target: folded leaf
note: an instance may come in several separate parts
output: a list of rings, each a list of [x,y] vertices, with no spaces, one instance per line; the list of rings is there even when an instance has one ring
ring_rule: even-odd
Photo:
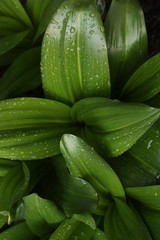
[[[72,116],[74,120],[80,123],[84,127],[85,135],[90,144],[94,146],[97,151],[102,155],[109,157],[114,157],[120,155],[130,148],[151,126],[160,116],[160,110],[143,104],[133,103],[125,103],[115,100],[104,98],[87,98],[81,100],[75,104],[72,108]]]
[[[113,92],[112,94],[115,96],[120,94],[121,89],[130,75],[134,72],[136,68],[140,66],[145,60],[147,55],[148,47],[147,39],[147,35],[144,16],[143,11],[140,5],[138,0],[112,0],[105,22],[106,37],[108,48],[108,55],[110,67],[111,77]]]
[[[18,161],[14,161],[14,162],[10,160],[6,159],[0,159],[0,177],[4,177],[10,169],[20,164],[19,163]]]
[[[25,26],[19,21],[16,19],[12,18],[8,16],[0,16],[0,36],[3,37],[6,35],[12,34],[18,32],[27,30]]]
[[[71,219],[65,219],[50,237],[49,240],[69,240],[73,239],[82,240],[90,240],[91,238],[94,234],[96,227],[95,222],[91,215],[87,214],[74,214]]]
[[[149,232],[142,219],[125,203],[119,199],[117,198],[110,206],[107,210],[104,222],[104,227],[107,238],[109,240],[117,239],[122,240],[126,239],[133,240],[141,239],[152,240],[152,238]]]
[[[125,199],[125,194],[122,186],[117,176],[110,166],[107,163],[107,162],[98,155],[91,146],[90,146],[80,138],[73,135],[68,134],[64,134],[62,138],[60,144],[60,149],[62,154],[65,159],[71,175],[75,176],[76,177],[81,177],[88,181],[94,187],[100,191],[100,192],[108,194],[108,193],[114,196],[117,196],[122,198]]]
[[[1,0],[0,3],[0,15],[8,16],[12,18],[14,18],[21,22],[28,27],[32,28],[33,27],[31,22],[27,14],[26,13],[26,12],[19,0]]]
[[[32,90],[37,87],[41,84],[40,67],[40,49],[41,48],[37,47],[25,51],[20,55],[15,60],[5,72],[2,77],[0,81],[0,100],[1,100],[15,96],[19,94],[21,94],[30,90]]]
[[[59,7],[57,12],[54,14],[45,34],[42,47],[42,81],[45,94],[48,98],[55,99],[71,105],[81,98],[95,96],[109,96],[110,88],[109,66],[108,65],[107,47],[105,37],[104,29],[99,11],[96,3],[91,0],[86,3],[84,0],[79,0],[75,2],[74,0],[67,0]]]
[[[63,213],[59,210],[53,202],[46,199],[44,199],[40,197],[36,194],[32,194],[25,197],[24,198],[25,212],[25,216],[26,222],[29,227],[34,234],[40,237],[45,235],[51,232],[63,221],[65,217]]]
[[[14,240],[12,239],[21,240],[36,240],[37,238],[30,230],[25,222],[21,222],[23,223],[17,224],[13,226],[8,229],[7,229],[0,233],[0,240]]]

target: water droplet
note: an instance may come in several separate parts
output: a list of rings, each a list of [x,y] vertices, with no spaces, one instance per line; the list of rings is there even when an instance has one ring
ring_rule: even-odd
[[[92,30],[91,29],[90,34],[93,34],[95,32]]]
[[[59,23],[53,18],[51,22],[53,24],[54,24],[58,25]]]
[[[75,28],[73,27],[71,27],[70,30],[71,33],[74,33],[75,32]]]
[[[96,14],[94,13],[96,12],[90,12],[89,15],[90,17],[94,18]]]
[[[103,26],[100,28],[101,32],[104,32],[104,27]]]

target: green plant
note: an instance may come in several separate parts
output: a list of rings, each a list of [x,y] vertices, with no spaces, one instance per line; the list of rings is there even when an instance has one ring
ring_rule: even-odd
[[[41,239],[58,240],[72,239],[101,240],[136,239],[158,240],[160,211],[159,198],[160,193],[159,186],[160,171],[159,166],[159,147],[160,143],[159,120],[160,115],[159,96],[160,85],[159,68],[160,58],[159,54],[147,59],[147,36],[143,12],[138,1],[128,0],[123,1],[113,0],[103,24],[101,16],[105,6],[105,1],[66,0],[59,3],[55,1],[27,1],[24,9],[18,0],[14,0],[21,12],[21,21],[32,29],[34,25],[34,33],[27,38],[32,43],[31,48],[17,57],[2,76],[2,88],[1,99],[8,98],[0,102],[0,225],[1,229],[0,239]],[[26,81],[32,81],[31,66],[36,77],[39,76],[40,56],[36,60],[34,66],[33,52],[39,54],[41,50],[41,73],[42,85],[45,97],[25,97],[22,93],[33,90],[36,84],[32,82],[32,87],[28,88]],[[6,0],[1,2],[4,7],[3,14],[10,14],[10,9]],[[14,82],[13,77],[20,77],[16,84],[16,92],[10,84]],[[11,8],[12,15],[16,18],[17,14],[14,4]],[[49,11],[49,16],[44,18],[43,14]],[[14,44],[13,50],[16,50],[19,43]],[[16,65],[20,66],[17,74]],[[6,50],[8,55],[11,49]],[[15,26],[14,19],[11,23]],[[23,64],[26,58],[26,65]],[[23,76],[28,71],[27,75]]]

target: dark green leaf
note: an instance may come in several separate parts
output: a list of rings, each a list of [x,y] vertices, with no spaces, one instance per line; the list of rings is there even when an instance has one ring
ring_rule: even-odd
[[[113,89],[113,95],[119,95],[121,89],[128,78],[135,70],[138,67],[142,64],[146,58],[148,49],[147,39],[147,35],[144,16],[143,11],[140,5],[138,0],[112,0],[108,14],[105,23],[106,37],[108,48],[108,55],[110,67],[112,87]]]
[[[81,98],[95,96],[109,96],[110,88],[109,66],[108,65],[107,47],[105,37],[104,29],[99,11],[96,3],[90,0],[86,3],[82,0],[74,1],[76,0],[67,0],[62,4],[54,15],[49,25],[45,34],[42,49],[42,81],[45,93],[48,98],[56,99],[71,105]]]
[[[153,97],[158,93],[160,92],[160,54],[157,54],[144,63],[144,64],[137,69],[129,79],[125,85],[122,91],[121,95],[122,99],[126,101],[143,102],[148,100]]]
[[[95,232],[95,234],[92,238],[91,240],[107,240],[108,239],[104,232],[101,230],[97,228]]]
[[[12,18],[14,18],[21,22],[25,25],[31,28],[33,27],[31,22],[29,18],[24,9],[19,0],[1,0],[0,3],[0,15],[8,16]]]
[[[20,163],[18,161],[14,161],[14,162],[10,160],[6,159],[0,159],[0,177],[4,177],[10,169],[11,169],[18,165]]]
[[[0,16],[0,36],[3,37],[7,35],[12,34],[18,32],[24,31],[27,30],[25,26],[19,21],[18,20],[8,16]]]
[[[0,100],[18,95],[19,94],[26,92],[33,89],[39,85],[40,85],[41,81],[40,70],[40,48],[38,47],[39,48],[34,48],[25,51],[20,55],[15,60],[5,72],[0,81]]]
[[[110,206],[107,210],[104,222],[104,227],[106,235],[108,240],[118,239],[119,240],[129,239],[130,240],[142,240],[140,239],[152,240],[152,239],[148,230],[140,216],[136,214],[135,213],[128,205],[121,200],[117,198]]]

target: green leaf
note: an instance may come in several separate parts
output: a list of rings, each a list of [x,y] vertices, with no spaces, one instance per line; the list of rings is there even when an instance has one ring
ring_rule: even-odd
[[[88,214],[84,214],[78,215],[79,214],[74,214],[71,219],[65,219],[55,231],[51,236],[49,239],[50,240],[89,240],[94,234],[96,227],[94,219],[89,215]]]
[[[25,222],[21,222],[23,223],[17,224],[13,226],[8,229],[7,229],[0,233],[0,240],[14,240],[12,239],[21,240],[36,240],[37,238],[30,230]]]
[[[105,22],[106,37],[108,48],[108,55],[110,67],[112,87],[113,89],[113,95],[119,96],[121,89],[130,75],[145,61],[147,54],[148,48],[147,35],[144,16],[143,11],[140,5],[138,0],[112,0]]]
[[[104,222],[104,227],[107,238],[109,240],[117,239],[122,240],[126,239],[133,240],[141,239],[152,240],[152,239],[148,230],[140,216],[135,213],[128,205],[119,199],[117,198],[110,206],[107,210]]]
[[[23,197],[27,189],[29,182],[30,175],[29,171],[27,167],[24,163],[22,165],[20,162],[18,166],[13,168],[4,176],[0,185],[0,216],[1,214],[3,218],[4,216],[7,222],[8,220],[8,225],[12,220],[12,218],[10,214],[10,211],[14,204],[22,197]],[[6,219],[6,217],[8,211],[8,215]]]
[[[5,53],[1,55],[0,56],[0,66],[5,66],[11,64],[22,52],[23,54],[24,49],[22,48],[14,47],[16,48],[13,48]]]
[[[42,20],[43,22],[42,17],[45,15],[46,11],[47,8],[51,1],[52,0],[37,0],[31,1],[33,0],[27,0],[25,8],[28,14],[32,20],[32,21],[34,25],[34,26],[38,26],[41,22]]]
[[[0,81],[0,100],[7,98],[13,97],[19,94],[26,92],[35,88],[41,84],[40,67],[40,49],[41,48],[37,47],[25,51],[15,59],[15,60],[5,72],[2,77]]]
[[[0,158],[7,158],[17,160],[23,160],[40,159],[50,157],[60,153],[59,146],[59,141],[63,133],[69,132],[73,133],[78,131],[76,127],[71,119],[70,114],[70,107],[62,103],[41,98],[19,98],[15,99],[5,100],[0,102],[0,116],[1,120],[0,125],[0,132],[1,136],[0,141]]]
[[[144,207],[141,205],[140,204],[139,210],[149,230],[151,234],[153,239],[155,240],[159,240],[160,232],[160,211],[155,210],[148,208]]]
[[[108,239],[104,232],[101,230],[97,228],[95,232],[95,234],[92,238],[91,240],[107,240]]]
[[[43,21],[40,21],[39,25],[38,26],[37,32],[36,33],[34,41],[35,39],[35,41],[45,32],[48,25],[53,15],[59,7],[64,1],[65,0],[58,0],[60,1],[54,0],[50,0],[50,3],[49,3],[43,16]],[[34,3],[34,1],[32,1],[33,5]],[[31,0],[29,1],[31,2]],[[43,2],[44,4],[44,1]]]
[[[19,0],[1,0],[0,3],[0,15],[2,15],[10,17],[14,19],[16,19],[21,22],[28,27],[32,28],[33,27],[31,22],[27,14]]]
[[[122,186],[117,176],[110,166],[107,163],[107,162],[98,155],[91,146],[90,146],[80,138],[73,135],[68,134],[64,134],[62,138],[60,144],[60,149],[62,154],[66,161],[66,163],[72,176],[84,178],[86,180],[97,189],[101,192],[106,194],[110,193],[111,195],[120,197],[124,199],[125,199],[125,194]]]
[[[148,100],[153,97],[158,93],[160,92],[160,54],[158,54],[152,57],[141,66],[137,69],[129,79],[125,85],[123,89],[121,94],[121,98],[126,101],[143,102]]]
[[[136,143],[136,142],[151,126],[159,117],[160,113],[160,109],[155,109],[146,105],[137,103],[124,103],[117,100],[113,100],[105,98],[87,98],[81,100],[75,104],[72,108],[72,116],[74,120],[80,123],[84,127],[85,135],[90,144],[94,146],[97,151],[102,155],[109,157],[113,157],[121,155],[123,153]]]
[[[42,81],[45,94],[48,98],[55,99],[71,105],[81,98],[95,96],[109,96],[110,88],[110,82],[108,61],[106,40],[105,37],[104,29],[99,11],[96,3],[90,0],[87,3],[82,0],[77,1],[71,0],[67,0],[59,7],[57,12],[54,14],[45,34],[42,47]]]
[[[14,161],[14,162],[10,160],[6,159],[0,159],[0,177],[4,177],[10,169],[11,169],[18,165],[20,163],[18,161]]]
[[[19,21],[18,20],[8,16],[0,16],[0,36],[3,37],[6,35],[12,34],[18,32],[27,30],[25,26]]]
[[[39,197],[37,194],[32,194],[25,197],[24,198],[25,212],[25,216],[26,222],[29,227],[34,234],[40,237],[45,235],[53,231],[53,229],[57,227],[64,219],[65,218],[64,214],[60,211],[52,201]]]
[[[160,203],[159,199],[160,195],[160,186],[158,185],[156,186],[150,186],[138,187],[134,187],[126,188],[126,194],[132,198],[138,201],[144,205],[148,207],[152,208],[156,210],[160,210]]]
[[[28,35],[29,31],[27,30],[28,31],[24,31],[8,35],[0,39],[0,55],[4,54],[9,51],[15,47]]]

